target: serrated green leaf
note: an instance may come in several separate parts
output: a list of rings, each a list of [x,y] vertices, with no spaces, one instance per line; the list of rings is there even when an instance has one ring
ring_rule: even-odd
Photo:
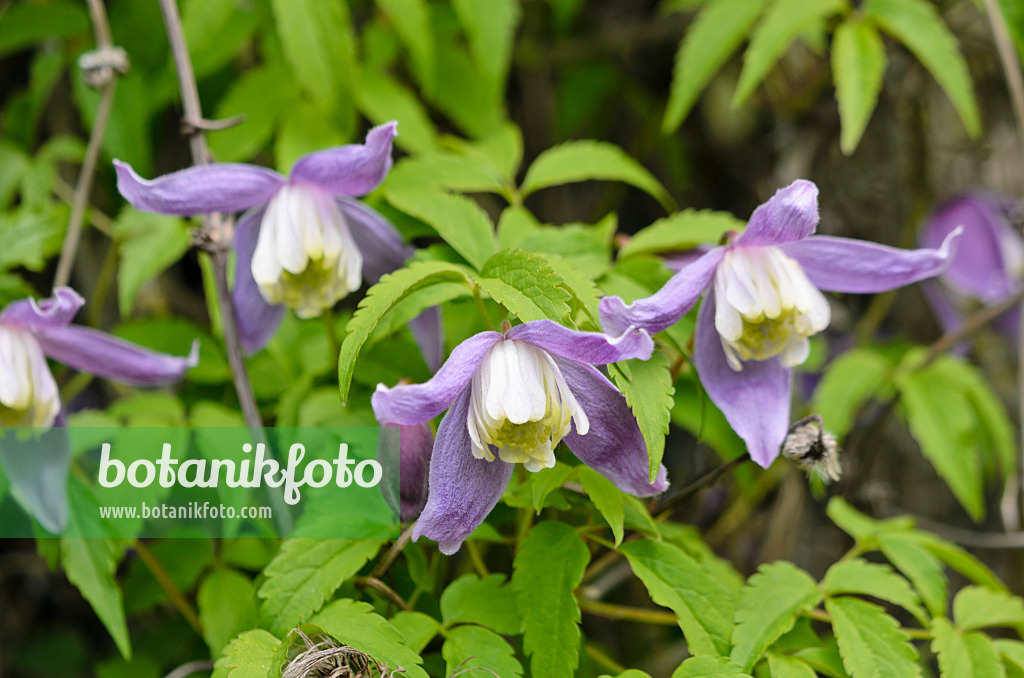
[[[226,654],[222,659],[225,672],[225,678],[269,678],[280,673],[280,667],[274,665],[277,652],[281,642],[267,631],[260,629],[244,632],[237,638],[232,640]]]
[[[490,219],[485,211],[475,202],[467,198],[434,190],[416,189],[393,189],[386,192],[387,200],[398,209],[427,223],[436,230],[439,235],[472,265],[479,270],[494,252],[494,230]]]
[[[492,678],[496,675],[506,678],[517,678],[523,675],[523,667],[516,658],[514,649],[500,636],[480,626],[468,625],[458,627],[449,631],[442,649],[447,668],[447,675],[451,676],[460,668],[459,675],[469,678]],[[485,670],[471,670],[478,667]]]
[[[547,521],[536,524],[523,541],[515,558],[511,585],[516,593],[517,604],[522,616],[523,647],[530,660],[530,674],[535,678],[562,678],[572,676],[578,662],[580,610],[572,592],[580,584],[584,570],[589,560],[589,551],[575,530],[565,523]]]
[[[993,591],[1008,591],[1007,586],[981,561],[960,547],[945,541],[932,534],[924,532],[915,532],[909,536],[922,546],[931,554],[956,571],[974,583]]]
[[[633,571],[644,584],[654,602],[670,608],[675,612],[691,653],[698,655],[723,655],[729,650],[733,612],[736,602],[732,592],[707,569],[677,547],[663,542],[641,540],[626,543],[619,549],[627,558]]]
[[[272,0],[276,28],[283,47],[285,56],[290,63],[298,80],[310,96],[327,112],[346,104],[344,93],[351,92],[355,76],[355,41],[347,4],[314,0]]]
[[[549,495],[563,484],[573,472],[573,468],[561,462],[557,462],[554,467],[544,469],[530,474],[529,483],[531,490],[533,507],[538,515],[547,504],[546,500]]]
[[[998,592],[975,586],[969,586],[962,589],[956,596],[953,603],[953,616],[957,630],[970,630],[980,628],[1011,625],[1024,623],[1024,600],[1005,592]]]
[[[205,640],[213,657],[218,657],[230,640],[240,633],[258,626],[259,616],[256,600],[256,592],[251,580],[236,570],[218,567],[205,577],[199,587],[197,598],[198,612]]]
[[[347,326],[347,333],[340,349],[339,364],[339,388],[342,401],[347,401],[356,359],[364,343],[384,315],[397,304],[415,292],[435,284],[448,283],[470,284],[470,278],[461,267],[445,262],[426,261],[413,263],[408,267],[382,277],[379,282],[368,290],[357,311]]]
[[[726,212],[710,210],[699,210],[687,209],[659,220],[637,232],[619,252],[620,258],[638,254],[647,254],[689,250],[701,244],[715,245],[721,240],[722,236],[730,231],[741,231],[747,226],[745,222]]]
[[[982,633],[959,633],[945,618],[935,618],[931,627],[933,638],[931,648],[938,656],[940,675],[944,678],[1003,678],[1005,672],[992,641]]]
[[[269,142],[280,117],[299,102],[299,89],[291,72],[283,65],[276,64],[248,70],[232,83],[215,110],[215,119],[226,119],[239,114],[245,114],[244,122],[210,136],[210,149],[219,161],[233,162],[247,160],[263,149]]]
[[[690,112],[699,95],[714,75],[737,49],[768,3],[767,0],[712,0],[701,11],[681,42],[676,58],[668,105],[662,125],[663,132],[667,134],[676,130]]]
[[[826,428],[841,440],[851,429],[858,411],[868,400],[880,392],[888,383],[891,366],[881,355],[868,349],[855,349],[844,353],[826,366],[825,375],[814,392],[813,410],[822,416]]]
[[[528,169],[521,188],[523,198],[542,188],[589,180],[603,180],[622,181],[646,192],[658,200],[667,211],[675,209],[675,203],[671,196],[658,180],[640,164],[619,147],[611,143],[588,140],[566,142],[546,150],[537,157]]]
[[[816,678],[817,674],[813,668],[807,663],[798,658],[771,652],[768,655],[768,662],[771,678]]]
[[[121,212],[114,226],[114,234],[121,262],[118,274],[118,300],[121,317],[129,317],[138,290],[146,282],[154,278],[182,257],[190,249],[191,239],[187,223],[180,218],[126,209]]]
[[[430,9],[426,0],[379,0],[376,4],[378,9],[385,14],[393,26],[395,31],[408,50],[411,58],[412,70],[423,90],[428,95],[434,91],[436,73],[434,36],[431,28]]]
[[[932,74],[952,101],[969,135],[974,139],[980,134],[981,126],[979,111],[973,90],[971,78],[955,37],[944,23],[934,5],[926,0],[869,0],[861,7],[865,17],[876,23],[906,46]]]
[[[947,600],[947,581],[939,560],[927,550],[917,536],[912,534],[887,534],[879,537],[879,546],[884,556],[911,581],[931,614],[935,616],[944,614]]]
[[[0,214],[0,239],[5,245],[0,251],[0,271],[21,266],[34,271],[40,271],[45,265],[47,259],[60,250],[68,215],[67,209],[62,206],[55,205],[39,210],[24,208]]]
[[[427,674],[420,665],[423,660],[405,644],[402,633],[382,617],[374,612],[370,604],[347,599],[340,599],[330,604],[314,617],[310,622],[319,626],[336,639],[345,644],[370,655],[379,661],[387,663],[390,668],[402,667],[409,678],[428,678]]]
[[[60,542],[61,564],[67,578],[82,594],[89,603],[114,640],[122,656],[126,659],[131,659],[132,651],[122,599],[121,591],[114,577],[121,551],[113,540],[96,538],[62,538]]]
[[[265,568],[266,579],[259,589],[259,596],[264,599],[260,614],[272,631],[282,635],[298,624],[307,621],[310,615],[322,606],[329,597],[346,580],[353,576],[363,565],[379,551],[382,542],[378,539],[335,539],[325,540],[296,538],[283,541],[280,554]]]
[[[831,62],[841,123],[840,147],[844,154],[850,155],[858,145],[877,103],[881,89],[887,63],[882,38],[871,24],[861,19],[850,18],[839,25],[834,34],[831,55]]]
[[[437,132],[427,110],[413,92],[396,80],[385,73],[365,69],[360,72],[360,76],[356,94],[359,109],[375,124],[382,124],[394,120],[398,121],[398,134],[394,140],[397,145],[412,152],[421,153],[430,152],[437,147]]]
[[[413,611],[400,611],[389,620],[391,624],[402,633],[406,645],[414,652],[421,653],[437,633],[440,627],[440,622],[429,615]]]
[[[493,574],[481,580],[474,575],[465,575],[452,582],[441,595],[440,602],[441,615],[446,625],[450,626],[457,623],[470,623],[482,625],[504,635],[514,635],[520,632],[521,622],[516,605],[516,594],[512,587],[505,583],[505,578],[499,574]]]
[[[664,452],[665,437],[668,433],[673,403],[674,386],[668,360],[663,353],[655,352],[648,361],[633,360],[618,364],[619,369],[611,371],[614,381],[624,395],[637,421],[646,445],[649,459],[649,479],[653,482],[659,470]]]
[[[832,625],[845,666],[853,678],[909,678],[921,675],[917,653],[900,627],[899,623],[878,606],[855,598],[826,599],[825,606],[832,619]]]
[[[829,568],[822,583],[822,590],[827,595],[850,593],[866,595],[881,599],[900,606],[913,614],[923,625],[927,625],[927,616],[917,595],[906,580],[894,572],[886,565],[870,563],[860,559],[841,561]]]
[[[742,105],[795,39],[844,7],[846,0],[775,0],[753,33],[750,44],[744,55],[744,64],[732,102],[733,108]]]
[[[621,544],[624,534],[624,506],[623,493],[614,484],[599,473],[586,466],[580,466],[578,470],[579,480],[583,488],[612,530],[616,546]]]
[[[499,96],[503,90],[511,59],[515,30],[521,15],[519,0],[491,0],[487,2],[480,2],[476,0],[453,0],[452,5],[469,38],[470,49],[475,61],[482,72],[494,95]]]
[[[821,596],[814,579],[791,563],[780,561],[775,563],[762,565],[741,591],[735,614],[735,627],[732,631],[732,660],[746,670],[752,668],[756,661],[772,643],[792,628],[799,613],[816,605]]]
[[[1012,667],[1016,670],[1016,674],[1024,674],[1024,642],[1017,640],[996,639],[992,643],[1003,659],[1004,663]]]
[[[728,657],[699,656],[690,658],[683,662],[672,674],[671,678],[750,678],[750,676],[732,662]]]
[[[570,293],[565,289],[567,285],[553,270],[543,256],[529,252],[514,249],[501,251],[489,258],[479,271],[482,277],[477,283],[495,300],[524,321],[548,318],[564,324],[568,321]],[[508,287],[501,287],[490,285],[490,280],[498,280]],[[541,315],[536,317],[538,310]]]

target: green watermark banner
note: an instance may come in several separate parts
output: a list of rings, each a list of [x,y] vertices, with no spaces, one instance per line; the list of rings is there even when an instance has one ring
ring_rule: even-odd
[[[349,538],[394,536],[398,531],[399,457],[397,430],[370,428],[152,428],[56,427],[48,429],[14,428],[0,429],[0,538],[19,537],[143,538],[162,537],[279,537]]]

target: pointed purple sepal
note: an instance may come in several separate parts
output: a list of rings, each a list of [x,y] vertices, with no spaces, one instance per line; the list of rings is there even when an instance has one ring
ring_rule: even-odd
[[[511,328],[505,336],[510,339],[523,341],[543,349],[551,354],[579,362],[593,364],[606,364],[636,358],[643,360],[649,359],[653,351],[653,341],[646,332],[630,327],[616,337],[598,332],[585,332],[567,328],[551,320],[544,319],[528,322]]]
[[[818,220],[818,188],[814,183],[806,180],[797,180],[788,186],[778,190],[768,201],[757,208],[753,213],[746,228],[734,241],[735,246],[761,246],[778,245],[804,239],[814,233]]]
[[[309,154],[299,159],[293,167],[290,177],[293,182],[313,184],[338,196],[358,197],[371,192],[383,181],[391,166],[392,141],[397,133],[397,122],[391,122],[369,130],[364,144],[352,144]]]
[[[20,300],[9,304],[0,314],[0,323],[32,331],[58,328],[67,326],[84,304],[84,299],[70,287],[55,288],[53,297],[37,301],[32,298]]]

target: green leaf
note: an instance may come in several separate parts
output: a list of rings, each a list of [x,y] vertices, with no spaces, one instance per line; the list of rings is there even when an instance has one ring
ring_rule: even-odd
[[[405,644],[402,634],[384,618],[374,612],[370,604],[342,598],[330,604],[312,619],[311,623],[318,625],[340,642],[370,655],[379,661],[386,662],[390,668],[402,667],[409,678],[428,678],[427,674],[420,665],[423,660]]]
[[[908,678],[921,675],[917,652],[909,642],[906,635],[900,628],[899,623],[878,606],[855,598],[826,599],[825,606],[832,619],[833,628],[845,666],[853,678]]]
[[[767,4],[767,0],[711,0],[701,11],[681,42],[676,58],[668,105],[662,125],[663,132],[667,134],[676,130],[689,113],[701,92],[739,46]]]
[[[548,187],[589,180],[605,180],[622,181],[646,192],[658,200],[666,210],[671,211],[676,207],[672,197],[656,178],[639,163],[614,144],[589,140],[567,142],[546,150],[537,157],[527,171],[521,189],[524,198],[536,191]]]
[[[969,586],[962,589],[954,598],[953,611],[956,628],[961,631],[996,626],[1008,626],[1024,622],[1024,602],[1018,597],[1005,592],[998,592],[975,586]]]
[[[909,536],[914,539],[920,544],[932,555],[976,584],[993,591],[1008,591],[1006,585],[983,563],[975,557],[960,547],[945,541],[931,534],[923,532],[917,532]]]
[[[563,324],[568,322],[570,293],[565,289],[567,285],[551,268],[543,256],[525,251],[512,249],[499,252],[488,259],[480,270],[482,278],[477,282],[492,298],[524,321],[549,318]],[[497,280],[505,284],[501,286],[491,285],[491,280]]]
[[[981,124],[976,100],[973,92],[971,78],[955,37],[946,26],[933,4],[925,0],[868,0],[861,9],[867,18],[876,23],[906,46],[932,74],[951,99],[969,135],[974,139],[980,134]]]
[[[674,386],[667,357],[657,350],[648,361],[633,360],[617,364],[618,369],[610,371],[616,384],[622,392],[637,420],[646,445],[649,459],[649,476],[652,483],[656,477],[664,454],[665,437],[668,433],[673,403]]]
[[[491,678],[496,675],[506,678],[517,678],[523,675],[523,668],[515,656],[515,651],[502,637],[487,629],[478,626],[468,625],[455,628],[449,631],[441,651],[447,666],[447,675],[451,676],[460,669],[459,675],[469,678]],[[489,670],[471,670],[477,667]]]
[[[1024,5],[1014,0],[997,0],[1000,9],[1021,59],[1024,59]]]
[[[346,3],[326,2],[319,0],[272,0],[276,26],[287,59],[290,63],[298,81],[325,112],[344,105],[344,94],[351,91],[355,76],[355,39]]]
[[[823,592],[829,596],[844,593],[850,593],[866,595],[881,599],[900,606],[913,614],[923,625],[927,625],[927,615],[921,606],[920,599],[905,579],[892,571],[888,566],[858,559],[847,561],[841,561],[829,568],[822,583]]]
[[[931,649],[938,655],[940,674],[945,678],[998,678],[1006,675],[1001,663],[995,647],[988,637],[980,633],[959,633],[945,618],[935,618],[931,627],[933,638]]]
[[[434,37],[431,27],[430,9],[426,0],[378,0],[377,7],[386,16],[393,26],[395,31],[408,50],[411,58],[412,70],[425,93],[429,94],[434,91],[436,74]]]
[[[265,568],[266,579],[259,590],[259,596],[264,599],[260,614],[272,631],[282,635],[297,624],[305,622],[345,581],[357,573],[362,566],[379,551],[382,542],[378,539],[332,539],[326,540],[296,538],[283,541],[280,554]]]
[[[31,2],[20,2],[9,5],[0,14],[0,56],[29,47],[43,40],[83,33],[87,33],[89,29],[89,18],[85,6],[72,0],[57,0],[45,3]]]
[[[120,266],[118,272],[118,299],[121,317],[130,315],[139,288],[145,283],[154,278],[182,257],[190,249],[191,239],[187,223],[180,218],[136,211],[126,207],[114,223],[113,234],[117,243]]]
[[[224,568],[217,568],[204,578],[197,593],[198,612],[205,640],[211,652],[211,656],[217,657],[232,638],[242,632],[258,626],[259,622],[255,588],[249,578],[235,570]]]
[[[486,3],[475,0],[453,0],[452,5],[469,38],[470,49],[475,61],[485,77],[494,95],[500,95],[503,91],[511,60],[515,30],[521,15],[519,0],[490,0]]]
[[[535,678],[559,678],[572,676],[578,662],[580,610],[572,591],[580,584],[584,570],[589,560],[589,551],[575,530],[565,523],[547,521],[536,524],[523,541],[515,558],[511,585],[516,594],[518,608],[522,616],[523,649],[530,658],[531,675]]]
[[[877,103],[887,63],[882,39],[875,28],[869,23],[858,18],[849,18],[838,26],[834,35],[831,54],[832,68],[841,123],[840,147],[844,154],[850,155],[858,145]]]
[[[340,350],[339,363],[339,388],[342,401],[347,401],[356,359],[364,343],[384,315],[397,304],[416,291],[441,283],[471,283],[468,275],[461,267],[444,262],[426,261],[413,263],[408,267],[382,277],[379,282],[368,290],[357,311],[347,326],[347,333]]]
[[[387,200],[398,209],[427,223],[436,230],[439,235],[472,265],[479,270],[495,250],[494,229],[488,214],[472,199],[433,190],[415,189],[393,189],[386,192]]]
[[[112,539],[92,538],[65,538],[60,540],[61,564],[68,579],[82,594],[89,603],[114,640],[122,656],[130,660],[132,652],[122,599],[121,591],[114,577],[122,550]]]
[[[280,117],[280,124],[274,147],[274,155],[276,166],[283,171],[288,171],[295,161],[305,154],[344,144],[346,139],[336,124],[313,102],[293,102]]]
[[[384,184],[385,193],[409,188],[430,189],[443,189],[464,192],[482,192],[501,193],[505,188],[504,182],[490,170],[464,156],[441,152],[432,152],[402,159],[389,174]]]
[[[231,84],[215,111],[215,119],[226,119],[239,114],[245,114],[245,120],[241,124],[210,135],[210,148],[219,161],[231,162],[247,160],[262,150],[270,141],[279,118],[298,103],[299,89],[291,72],[284,66],[276,64],[248,70]]]
[[[912,371],[899,377],[896,382],[909,428],[926,458],[930,461],[969,515],[977,522],[984,514],[984,503],[981,467],[975,436],[976,421],[969,402],[960,390],[950,388],[946,378],[933,365],[926,368]]]
[[[744,64],[732,102],[733,108],[742,105],[796,38],[815,27],[845,6],[845,0],[775,0],[753,34],[748,48],[744,54]]]
[[[818,675],[810,665],[796,657],[770,652],[768,655],[769,670],[772,678],[814,678]]]
[[[670,608],[675,612],[691,653],[698,655],[711,655],[724,654],[729,651],[733,612],[736,602],[732,592],[706,568],[678,548],[667,543],[648,540],[626,542],[619,550],[627,557],[633,571],[644,584],[654,602]]]
[[[931,614],[935,616],[945,614],[947,595],[947,582],[940,561],[926,549],[916,535],[908,534],[887,534],[879,537],[879,546],[884,556],[897,567],[912,583]]]
[[[624,534],[624,507],[623,492],[601,474],[586,466],[578,467],[579,480],[583,488],[612,530],[616,546],[621,544]]]
[[[437,133],[426,109],[413,92],[385,73],[365,69],[361,72],[357,93],[359,109],[375,124],[382,124],[392,120],[398,120],[398,135],[395,139],[395,143],[403,148],[418,153],[433,151],[437,145]]]
[[[494,574],[482,579],[473,575],[465,575],[452,582],[441,595],[440,602],[441,615],[447,627],[459,623],[469,623],[482,625],[504,635],[514,635],[520,632],[521,620],[516,607],[516,593],[510,585],[506,585],[504,575]]]
[[[840,439],[850,431],[860,408],[888,384],[891,365],[879,354],[868,349],[853,349],[842,354],[827,366],[824,376],[814,393],[813,410],[822,416],[826,428]]]
[[[529,485],[531,492],[532,505],[538,515],[547,504],[546,500],[550,494],[559,488],[573,472],[573,468],[561,462],[557,462],[554,467],[544,469],[530,474]]]
[[[775,563],[762,565],[741,591],[735,615],[735,627],[732,632],[732,660],[748,671],[772,643],[792,628],[800,612],[815,607],[821,595],[811,577],[791,563],[780,561]]]
[[[726,212],[710,210],[699,210],[687,209],[659,220],[637,232],[619,252],[620,258],[638,254],[648,254],[689,250],[701,244],[717,244],[725,234],[731,231],[741,231],[747,226],[745,222]]]
[[[263,629],[255,629],[241,634],[238,638],[231,641],[229,648],[223,659],[223,665],[226,670],[224,678],[269,678],[274,675],[280,675],[280,667],[274,665],[280,642],[276,637]]]
[[[1010,673],[1011,676],[1018,676],[1024,674],[1024,643],[1017,640],[1010,640],[998,639],[993,641],[994,646],[1008,667],[1012,667],[1016,670]]]
[[[390,623],[402,633],[406,645],[415,652],[420,653],[434,637],[440,628],[440,623],[432,617],[423,613],[411,611],[400,611],[390,619]]]
[[[0,239],[5,245],[0,251],[0,271],[20,266],[36,271],[42,270],[48,258],[60,250],[68,217],[68,210],[62,206],[56,205],[39,210],[24,208],[0,214]]]
[[[750,678],[750,676],[732,662],[728,657],[699,656],[690,658],[683,662],[672,674],[671,678]]]

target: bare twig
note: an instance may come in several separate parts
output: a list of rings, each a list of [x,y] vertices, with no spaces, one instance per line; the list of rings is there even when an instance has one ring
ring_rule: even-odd
[[[749,452],[726,462],[713,469],[674,494],[657,503],[651,510],[651,514],[662,514],[686,500],[705,487],[711,485],[723,475],[743,463],[750,460]]]
[[[378,591],[393,604],[400,609],[404,611],[411,611],[412,607],[396,592],[392,588],[382,581],[371,576],[365,577],[356,577],[354,581],[355,585],[361,588],[371,588]]]
[[[214,662],[210,660],[199,660],[186,663],[179,666],[166,675],[165,678],[186,678],[194,674],[212,671],[214,667]]]
[[[392,545],[386,554],[378,563],[369,576],[378,579],[382,577],[386,574],[406,545],[410,542],[415,525],[415,523],[409,525],[406,529]]]

